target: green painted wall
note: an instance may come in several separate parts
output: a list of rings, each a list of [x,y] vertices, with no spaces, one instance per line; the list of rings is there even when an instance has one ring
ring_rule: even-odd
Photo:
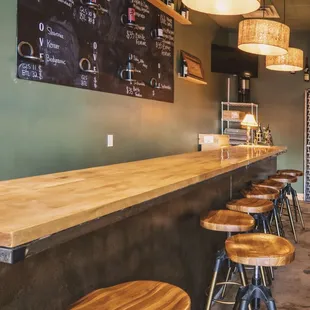
[[[270,124],[272,131],[275,144],[280,145],[286,145],[288,148],[288,153],[279,157],[278,166],[279,169],[293,168],[303,170],[304,134],[304,92],[310,85],[303,81],[303,73],[299,72],[294,75],[287,73],[270,71],[265,68],[265,59],[260,56],[259,68],[260,66],[260,77],[252,83],[253,100],[257,101],[260,105],[260,115],[261,119],[264,124]],[[310,42],[310,38],[309,34],[301,33],[292,33],[291,38],[291,46],[303,49],[306,55],[310,55],[308,53]],[[299,178],[298,184],[294,186],[298,193],[303,193],[303,179]]]
[[[219,127],[219,106],[224,85],[223,76],[210,73],[210,45],[219,28],[210,18],[202,14],[191,14],[195,26],[189,27],[176,24],[175,35],[176,41],[175,45],[176,55],[178,50],[183,49],[201,58],[204,66],[208,86],[200,86],[175,78],[175,103],[171,104],[83,90],[32,82],[16,80],[16,12],[17,0],[2,2],[0,13],[0,35],[1,39],[0,58],[1,73],[0,78],[0,136],[1,142],[0,163],[1,179],[6,179],[54,172],[142,159],[197,150],[197,134],[203,132],[217,132]],[[107,149],[106,144],[106,134],[114,134],[115,147]]]
[[[275,145],[286,145],[288,148],[288,153],[284,155],[279,156],[278,165],[279,169],[291,168],[303,170],[304,134],[304,93],[305,89],[310,88],[310,84],[303,81],[303,73],[299,72],[293,75],[289,73],[272,71],[265,69],[265,57],[259,56],[259,78],[251,81],[251,89],[252,101],[259,103],[259,112],[260,122],[266,125],[270,124]],[[304,51],[305,55],[309,55],[310,39],[310,33],[294,32],[291,35],[290,46],[300,48]],[[229,38],[229,43],[232,47],[237,45],[237,33],[230,33]],[[295,187],[298,193],[303,193],[303,180],[301,177]]]

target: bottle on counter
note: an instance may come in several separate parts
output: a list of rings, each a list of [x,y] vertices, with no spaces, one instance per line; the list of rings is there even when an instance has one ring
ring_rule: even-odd
[[[164,0],[164,3],[168,6],[170,6],[171,2],[171,0]]]
[[[158,40],[158,41],[163,39],[163,29],[161,21],[161,17],[160,14],[157,14],[156,26],[155,27],[152,31],[152,36],[154,40]]]
[[[256,144],[261,144],[263,139],[263,134],[260,122],[259,125],[256,131],[256,139],[255,137]]]
[[[308,57],[306,57],[306,61],[304,71],[304,80],[305,82],[309,82],[310,80],[310,74],[309,70]]]
[[[135,25],[136,19],[136,12],[133,4],[133,0],[128,0],[127,17],[127,24],[130,25]]]
[[[186,59],[183,58],[182,61],[181,72],[181,76],[183,77],[187,77],[188,75],[188,65]]]
[[[171,0],[170,3],[169,7],[174,10],[175,10],[175,5],[174,0]]]

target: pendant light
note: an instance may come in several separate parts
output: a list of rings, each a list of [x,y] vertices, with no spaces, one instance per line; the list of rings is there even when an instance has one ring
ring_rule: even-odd
[[[283,55],[287,54],[289,45],[290,32],[290,28],[286,25],[275,21],[263,19],[248,19],[244,20],[239,23],[238,46],[239,49],[246,52],[259,55],[270,55],[274,56]],[[265,0],[263,5],[265,8]]]
[[[295,48],[290,48],[289,47],[287,55],[277,56],[267,56],[266,59],[266,68],[270,70],[279,71],[294,72],[303,70],[303,57],[304,59],[303,51],[299,49]]]
[[[267,56],[266,59],[266,67],[267,69],[277,71],[294,72],[303,70],[303,63],[304,55],[302,50],[300,49],[289,47],[288,52],[286,55],[278,56]],[[286,1],[284,0],[284,23],[285,25],[286,17]]]
[[[193,10],[209,14],[220,15],[240,15],[245,14],[256,11],[260,6],[260,2],[257,0],[184,0],[182,1],[185,5]]]

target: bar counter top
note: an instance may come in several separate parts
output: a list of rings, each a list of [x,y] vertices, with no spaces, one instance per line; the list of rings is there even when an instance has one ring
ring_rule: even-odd
[[[279,155],[286,152],[286,147],[259,147],[239,146],[237,147],[227,147],[217,150],[191,153],[99,167],[5,181],[0,182],[0,247],[12,248],[59,232],[158,197],[237,169],[267,158]]]

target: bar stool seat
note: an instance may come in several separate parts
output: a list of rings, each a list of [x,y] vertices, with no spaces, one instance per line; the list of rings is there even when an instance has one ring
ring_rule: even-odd
[[[252,233],[248,234],[236,235],[226,240],[225,244],[227,255],[233,261],[245,265],[270,267],[275,266],[282,266],[290,264],[294,260],[295,254],[295,248],[287,239],[269,234]]]
[[[226,301],[222,300],[225,296],[227,285],[237,285],[238,287],[246,285],[246,274],[243,265],[239,264],[232,264],[226,254],[225,249],[222,249],[216,252],[216,259],[211,283],[206,303],[205,310],[210,310],[213,302],[233,305],[235,301]],[[208,230],[226,232],[229,238],[232,232],[247,232],[252,230],[255,226],[255,221],[253,217],[247,214],[239,212],[227,210],[217,210],[215,211],[211,211],[206,215],[202,215],[201,218],[200,223],[202,227]],[[224,261],[227,261],[228,265],[228,269],[225,282],[217,282],[218,274]],[[241,283],[233,282],[230,281],[232,273],[236,266],[237,265],[240,275]],[[222,286],[221,299],[214,298],[214,291],[216,286]]]
[[[217,210],[215,211],[211,211],[206,215],[201,217],[200,224],[203,228],[214,231],[229,232],[247,232],[251,230],[255,225],[255,221],[253,217],[247,214],[228,210]]]
[[[261,187],[274,189],[279,191],[283,189],[285,186],[286,185],[281,182],[279,182],[269,179],[268,180],[260,181],[253,181],[252,184],[255,187]]]
[[[291,169],[285,169],[283,170],[279,170],[278,169],[277,174],[286,175],[288,175],[298,177],[303,176],[303,172],[299,170]]]
[[[139,310],[143,309],[154,310],[189,310],[191,304],[189,296],[181,289],[175,286],[166,283],[151,281],[134,281],[107,288],[97,290],[89,294],[74,304],[69,310],[111,310],[122,309]]]
[[[248,198],[244,198],[237,200],[233,200],[227,203],[226,205],[227,209],[240,212],[256,214],[259,213],[265,213],[273,210],[274,206],[272,202],[272,201],[264,199]]]
[[[234,200],[227,203],[226,206],[229,210],[232,210],[241,212],[250,213],[254,218],[256,222],[256,226],[253,232],[258,232],[271,233],[271,229],[269,219],[270,214],[274,214],[274,216],[277,216],[274,204],[271,200],[251,198],[242,198],[244,199]],[[268,278],[270,284],[274,278],[274,273],[271,267],[269,269],[265,268],[265,270],[261,267],[261,273],[263,280],[264,284],[266,284],[266,279]],[[277,220],[277,228],[280,232],[280,228]],[[265,272],[268,277],[265,279]]]
[[[262,283],[259,271],[260,268],[265,267],[271,267],[287,265],[293,261],[295,256],[295,250],[292,244],[287,240],[281,237],[265,234],[245,234],[243,235],[236,235],[226,240],[225,245],[227,256],[235,263],[254,266],[254,272],[252,282],[246,286],[240,287],[236,299],[236,301],[233,310],[248,310],[250,305],[252,309],[261,309],[260,304],[264,302],[268,310],[276,310],[276,304],[270,289],[266,285]]]
[[[247,198],[253,198],[260,199],[273,200],[278,198],[279,196],[279,191],[274,189],[261,187],[253,187],[249,190],[242,190],[241,193]]]
[[[283,175],[279,174],[277,175],[269,176],[269,180],[270,178],[271,180],[283,183],[291,184],[292,183],[296,183],[297,181],[297,177],[289,175]]]

